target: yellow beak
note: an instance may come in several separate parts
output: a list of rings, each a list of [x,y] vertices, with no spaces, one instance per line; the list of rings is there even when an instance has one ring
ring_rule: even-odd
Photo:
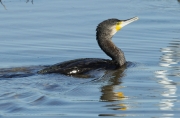
[[[120,21],[116,26],[116,30],[118,31],[119,30],[123,27],[139,19],[138,17],[135,17],[125,20]]]

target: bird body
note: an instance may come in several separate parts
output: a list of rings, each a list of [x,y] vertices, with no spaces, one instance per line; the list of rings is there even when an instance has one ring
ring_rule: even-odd
[[[138,16],[127,20],[109,19],[102,22],[97,26],[96,33],[96,39],[100,48],[110,57],[113,59],[111,60],[107,59],[93,58],[86,58],[78,59],[67,61],[50,66],[44,69],[39,71],[38,73],[42,74],[53,73],[59,73],[67,75],[73,75],[86,73],[93,70],[100,69],[108,70],[109,69],[116,69],[126,65],[126,60],[123,51],[116,46],[112,41],[112,39],[113,35],[123,27],[128,24],[134,21],[138,20]]]
[[[115,69],[119,67],[114,61],[108,59],[94,58],[80,58],[82,59],[77,59],[63,62],[50,66],[38,72],[42,74],[51,73],[59,73],[67,75],[72,75],[81,74],[91,71],[91,70],[102,69],[106,70],[110,69],[112,69],[110,70]]]

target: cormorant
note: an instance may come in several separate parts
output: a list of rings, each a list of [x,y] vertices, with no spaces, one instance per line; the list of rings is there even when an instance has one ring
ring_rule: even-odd
[[[100,47],[108,56],[112,58],[112,60],[107,59],[95,58],[86,58],[78,59],[67,61],[50,66],[43,69],[38,72],[38,73],[43,74],[54,73],[58,73],[68,75],[77,75],[86,73],[93,70],[100,69],[106,69],[104,70],[112,69],[116,69],[126,65],[126,60],[123,51],[116,46],[112,41],[112,39],[113,35],[123,27],[128,24],[134,21],[138,20],[138,17],[134,17],[126,20],[121,20],[113,18],[112,19],[108,19],[102,22],[97,26],[96,33],[96,39]]]

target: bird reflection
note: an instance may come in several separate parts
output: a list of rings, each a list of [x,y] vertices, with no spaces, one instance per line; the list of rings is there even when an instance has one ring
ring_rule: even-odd
[[[125,96],[123,92],[122,92],[118,90],[124,87],[120,86],[121,82],[122,84],[121,80],[125,75],[124,70],[125,72],[126,67],[124,67],[117,70],[113,71],[107,71],[105,75],[101,78],[101,81],[104,81],[108,79],[106,78],[111,78],[109,79],[108,80],[108,84],[101,87],[101,90],[102,94],[100,98],[101,101],[108,102],[111,104],[109,105],[104,106],[110,108],[113,110],[127,110],[127,105],[121,101],[127,98],[127,96]],[[109,115],[113,116],[116,114],[101,114],[98,116],[109,116]],[[118,101],[117,102],[117,103],[115,102],[113,105],[111,101]]]
[[[124,68],[120,69],[116,71],[108,71],[102,78],[102,80],[106,78],[108,78],[113,77],[109,80],[108,85],[103,86],[101,89],[102,95],[100,99],[104,101],[112,101],[117,100],[118,95],[120,97],[118,98],[123,98],[123,93],[121,94],[115,93],[114,90],[116,86],[116,85],[120,85],[121,83],[121,79],[124,75],[123,70],[124,72]]]

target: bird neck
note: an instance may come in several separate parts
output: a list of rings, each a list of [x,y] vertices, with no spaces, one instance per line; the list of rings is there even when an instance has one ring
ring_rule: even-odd
[[[124,65],[126,62],[125,57],[123,51],[116,46],[112,41],[112,36],[107,36],[97,35],[99,34],[97,31],[96,37],[98,44],[103,51],[110,57],[111,57],[113,61],[114,61],[120,66]]]

